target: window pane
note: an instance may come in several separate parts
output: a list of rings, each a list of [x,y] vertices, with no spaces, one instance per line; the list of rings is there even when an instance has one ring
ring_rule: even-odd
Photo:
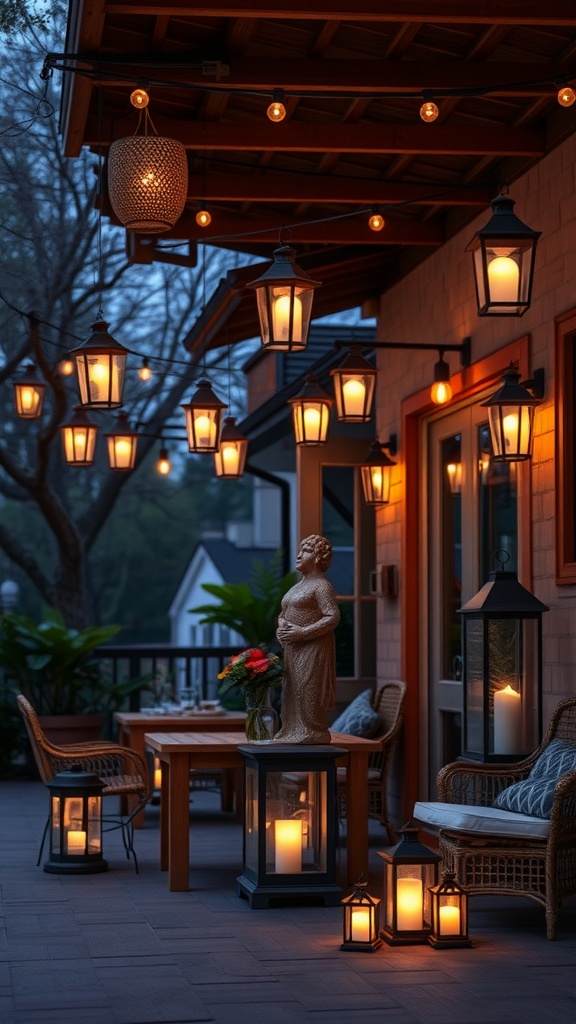
[[[478,427],[479,474],[480,480],[479,491],[480,539],[480,580],[481,584],[487,581],[491,572],[500,565],[496,557],[499,552],[505,552],[509,557],[505,564],[506,571],[518,571],[518,536],[516,463],[495,463],[490,460],[490,441],[488,424],[483,424]]]
[[[458,612],[462,602],[462,548],[461,493],[462,470],[461,457],[461,436],[457,434],[443,440],[441,452],[442,480],[441,492],[442,496],[442,541],[441,548],[442,570],[442,674],[444,679],[461,679],[461,621]]]

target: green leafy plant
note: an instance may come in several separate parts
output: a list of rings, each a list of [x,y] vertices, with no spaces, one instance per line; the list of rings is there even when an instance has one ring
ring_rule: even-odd
[[[281,573],[281,554],[279,553],[266,564],[260,559],[254,560],[248,582],[215,584],[211,583],[202,584],[203,589],[217,599],[217,603],[210,603],[191,608],[190,612],[202,615],[201,624],[222,624],[237,632],[249,646],[256,647],[264,646],[269,649],[277,646],[276,636],[277,622],[283,596],[297,581],[298,576],[296,572]]]
[[[95,626],[79,630],[67,628],[60,613],[53,609],[48,609],[42,622],[38,624],[26,615],[7,613],[0,617],[0,666],[4,671],[5,679],[15,681],[24,695],[29,699],[39,714],[62,715],[108,712],[120,706],[124,697],[138,684],[133,680],[115,683],[102,672],[100,660],[91,656],[94,649],[111,639],[120,630],[117,625]]]

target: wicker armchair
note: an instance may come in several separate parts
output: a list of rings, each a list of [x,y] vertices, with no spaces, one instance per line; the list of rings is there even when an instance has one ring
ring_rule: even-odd
[[[387,794],[389,771],[398,737],[403,723],[404,705],[407,687],[405,682],[397,680],[390,680],[383,683],[376,691],[373,707],[382,716],[382,729],[372,738],[380,741],[380,751],[370,756],[369,763],[368,789],[369,799],[369,816],[380,821],[386,830],[390,843],[395,843],[398,838],[389,818]],[[338,769],[339,814],[341,819],[346,816],[346,768]]]
[[[555,938],[557,912],[562,900],[576,893],[576,768],[561,777],[555,786],[548,836],[544,838],[479,834],[455,828],[441,828],[439,846],[444,868],[454,871],[459,882],[473,894],[492,894],[521,895],[539,902],[545,909],[548,940]],[[456,762],[445,766],[437,776],[438,801],[472,807],[490,807],[498,794],[513,783],[527,778],[535,762],[552,740],[557,739],[576,747],[576,698],[560,702],[553,714],[545,739],[534,753],[520,763],[503,765]]]
[[[151,794],[148,768],[141,756],[132,750],[109,741],[79,743],[58,747],[49,742],[42,730],[37,714],[31,704],[23,695],[19,694],[16,699],[25,724],[38,770],[44,784],[48,784],[56,774],[76,765],[97,775],[104,782],[103,797],[113,796],[125,799],[128,803],[127,814],[118,813],[103,818],[104,831],[120,827],[127,857],[134,857],[135,868],[138,873],[138,864],[133,843],[134,834],[133,821],[135,816],[145,805]],[[46,825],[36,864],[40,863],[47,831]]]

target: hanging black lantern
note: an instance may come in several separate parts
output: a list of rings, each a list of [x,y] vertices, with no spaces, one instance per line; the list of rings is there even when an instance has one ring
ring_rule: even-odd
[[[24,375],[13,383],[15,408],[18,417],[25,419],[35,419],[40,417],[42,413],[46,384],[36,378],[34,364],[29,362],[24,369]]]
[[[300,446],[316,446],[326,442],[329,422],[330,409],[333,404],[333,399],[321,388],[316,377],[311,375],[307,377],[305,384],[297,396],[288,399],[288,403],[292,405],[293,422],[296,444]]]
[[[341,366],[330,371],[334,381],[334,388],[336,403],[337,417],[340,422],[353,423],[362,423],[367,422],[371,419],[377,373],[377,369],[363,357],[357,348],[353,346],[349,354]]]
[[[245,466],[249,441],[236,425],[235,417],[226,417],[221,433],[219,450],[213,454],[216,474],[219,478],[230,479],[238,479],[243,475]]]
[[[484,228],[479,230],[465,249],[472,253],[479,316],[522,316],[530,306],[534,269],[534,260],[537,242],[541,232],[533,231],[513,213],[514,201],[505,193],[492,200],[493,215]]]
[[[200,380],[196,391],[189,402],[181,406],[185,412],[187,436],[190,452],[197,452],[213,453],[218,451],[220,440],[222,416],[227,405],[218,398],[213,391],[208,380]]]
[[[92,325],[92,334],[83,344],[70,352],[75,359],[78,379],[80,403],[84,407],[100,409],[112,409],[122,406],[125,372],[128,350],[113,338],[108,332],[108,323],[100,319]]]
[[[262,344],[264,348],[279,351],[300,351],[306,348],[310,323],[314,289],[322,283],[311,279],[295,262],[296,250],[286,245],[274,250],[274,263],[257,279],[246,286],[256,290]]]
[[[65,459],[68,465],[79,467],[92,465],[94,461],[94,454],[98,428],[83,411],[81,406],[75,406],[73,415],[69,421],[60,427]]]

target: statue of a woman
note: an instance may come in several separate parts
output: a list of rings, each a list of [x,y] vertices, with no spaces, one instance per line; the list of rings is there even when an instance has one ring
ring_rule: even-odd
[[[326,712],[335,705],[335,651],[333,631],[341,619],[334,590],[324,574],[332,561],[332,546],[323,536],[312,535],[302,540],[295,565],[303,578],[284,595],[278,622],[277,637],[284,650],[284,679],[282,688],[281,707],[282,727],[273,739],[287,743],[322,744],[331,742]]]

